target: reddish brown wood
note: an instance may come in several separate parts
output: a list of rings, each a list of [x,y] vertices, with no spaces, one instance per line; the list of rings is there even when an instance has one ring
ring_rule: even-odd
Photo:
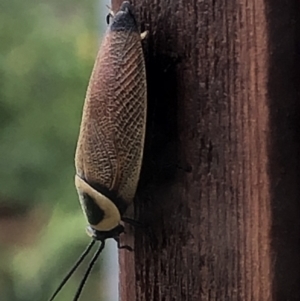
[[[300,257],[299,234],[300,227],[299,210],[300,185],[299,142],[299,58],[299,1],[243,0],[224,1],[198,0],[133,0],[142,29],[147,29],[150,33],[145,45],[147,64],[149,107],[145,155],[140,183],[135,205],[137,217],[147,224],[147,230],[137,229],[134,236],[129,231],[123,241],[135,246],[135,253],[120,251],[120,292],[122,301],[216,300],[221,301],[300,301]],[[123,1],[113,0],[113,10]]]

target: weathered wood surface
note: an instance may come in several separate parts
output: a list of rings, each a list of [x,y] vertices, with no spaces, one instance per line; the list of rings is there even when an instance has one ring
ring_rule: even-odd
[[[143,28],[151,32],[145,44],[147,63],[149,106],[145,155],[138,193],[135,203],[136,216],[150,227],[145,231],[137,229],[134,236],[130,229],[122,241],[134,245],[135,252],[120,251],[120,292],[122,301],[216,300],[221,301],[300,301],[300,247],[299,243],[300,223],[300,132],[299,38],[300,4],[295,0],[235,0],[231,1],[191,0],[133,0],[137,16]],[[115,11],[122,0],[113,0],[112,6]]]

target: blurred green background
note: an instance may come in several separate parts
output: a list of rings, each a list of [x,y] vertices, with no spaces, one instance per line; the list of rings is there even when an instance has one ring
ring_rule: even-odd
[[[97,1],[67,0],[38,1],[34,0],[0,0],[0,186],[0,301],[20,301],[47,300],[65,274],[81,253],[90,240],[85,233],[86,224],[80,208],[74,184],[74,153],[76,145],[85,93],[100,38],[100,17],[105,16],[107,12],[103,3]],[[84,290],[82,300],[100,300],[101,292],[104,301],[105,290],[101,288],[99,272],[95,269]],[[83,264],[56,300],[72,300],[77,287],[87,265]]]

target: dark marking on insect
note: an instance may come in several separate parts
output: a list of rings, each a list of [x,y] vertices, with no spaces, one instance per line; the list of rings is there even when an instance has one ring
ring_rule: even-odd
[[[124,1],[116,15],[111,10],[107,18],[107,22],[111,22],[101,44],[90,80],[85,100],[75,158],[76,173],[75,178],[75,184],[82,209],[88,222],[87,233],[92,239],[90,244],[61,283],[50,299],[53,300],[89,252],[96,241],[100,241],[99,248],[91,261],[79,286],[73,301],[77,301],[93,266],[104,247],[106,239],[112,238],[117,241],[118,248],[132,249],[128,246],[120,246],[119,235],[124,232],[123,221],[135,224],[131,219],[122,217],[127,208],[133,201],[139,179],[143,153],[146,123],[147,95],[145,64],[141,40],[146,37],[146,32],[140,34],[131,3]]]
[[[88,222],[92,225],[96,225],[102,221],[105,215],[105,212],[97,205],[92,197],[90,197],[90,195],[86,193],[82,193],[80,196],[80,198],[82,201],[82,207],[83,205],[85,209],[83,210],[85,211]]]

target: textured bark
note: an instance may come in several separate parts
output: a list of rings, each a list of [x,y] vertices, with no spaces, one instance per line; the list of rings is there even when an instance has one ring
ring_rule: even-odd
[[[134,245],[135,253],[120,251],[120,292],[122,301],[217,300],[240,301],[271,301],[300,300],[300,250],[299,239],[300,221],[299,216],[300,208],[299,119],[299,52],[299,1],[263,0],[234,0],[230,1],[192,0],[134,0],[136,13],[143,30],[147,29],[150,33],[145,45],[147,65],[149,111],[147,125],[146,146],[141,178],[135,204],[136,217],[147,225],[147,229],[129,229],[122,242]],[[117,9],[122,1],[113,0],[113,9]]]

